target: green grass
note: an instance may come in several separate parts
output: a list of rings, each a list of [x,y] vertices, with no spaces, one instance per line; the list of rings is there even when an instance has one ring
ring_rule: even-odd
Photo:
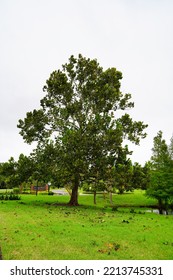
[[[93,205],[93,195],[82,195],[79,198],[80,207],[69,207],[64,204],[70,200],[68,196],[27,195],[22,195],[21,201],[0,201],[0,245],[2,249],[3,258],[7,260],[39,260],[82,259],[86,260],[93,259],[103,260],[110,259],[137,259],[142,260],[146,259],[173,260],[173,216],[164,216],[145,212],[145,209],[156,204],[155,200],[146,198],[141,191],[137,191],[133,194],[117,195],[113,196],[114,204],[119,206],[118,211],[113,211],[109,204],[108,197],[105,201],[102,195],[98,195],[97,200],[97,206]]]

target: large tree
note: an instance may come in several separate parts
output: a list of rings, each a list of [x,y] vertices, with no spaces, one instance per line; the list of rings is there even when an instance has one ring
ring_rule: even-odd
[[[139,121],[133,121],[127,113],[123,114],[124,110],[131,108],[135,105],[131,100],[131,94],[127,93],[123,94],[120,89],[120,81],[122,78],[122,74],[114,68],[110,68],[104,71],[95,58],[94,60],[79,55],[77,58],[71,56],[68,62],[62,66],[62,69],[52,72],[43,89],[45,96],[40,102],[40,108],[27,113],[25,120],[19,120],[18,127],[23,138],[28,143],[35,141],[41,143],[48,139],[52,139],[59,152],[59,156],[58,163],[61,174],[64,173],[64,180],[72,182],[72,195],[69,203],[72,205],[78,205],[78,189],[81,181],[91,168],[91,166],[99,166],[98,161],[102,161],[104,165],[109,164],[113,165],[114,160],[125,138],[139,145],[140,139],[146,136],[144,129],[148,126]],[[119,111],[123,113],[116,113]]]

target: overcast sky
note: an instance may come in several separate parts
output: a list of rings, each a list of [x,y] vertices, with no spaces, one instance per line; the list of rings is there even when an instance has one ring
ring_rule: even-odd
[[[12,156],[17,160],[20,153],[28,155],[32,147],[24,143],[17,127],[18,120],[25,117],[26,112],[39,108],[39,102],[43,95],[42,89],[47,79],[52,71],[60,68],[73,53],[76,57],[79,53],[90,58],[96,58],[103,68],[115,67],[123,73],[122,88],[123,92],[131,93],[136,107],[128,112],[135,120],[143,121],[149,125],[147,131],[148,135],[146,139],[141,141],[140,146],[129,146],[134,150],[132,160],[142,163],[150,159],[153,140],[159,130],[163,130],[163,136],[168,144],[173,133],[173,15],[173,0],[64,0],[0,0],[0,96],[1,100],[0,113],[0,162],[6,161]]]

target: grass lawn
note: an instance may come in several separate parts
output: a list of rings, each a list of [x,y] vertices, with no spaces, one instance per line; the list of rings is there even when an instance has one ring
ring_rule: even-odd
[[[156,204],[155,200],[146,198],[141,190],[131,194],[117,195],[113,196],[114,204],[119,206],[117,211],[113,211],[109,205],[108,200],[104,200],[102,196],[98,194],[97,201],[97,206],[93,205],[93,195],[81,195],[79,198],[80,207],[69,207],[64,204],[69,200],[69,196],[65,196],[31,195],[21,195],[21,201],[0,201],[0,244],[4,260],[59,260],[64,259],[75,260],[79,259],[84,260],[96,259],[100,260],[113,259],[117,260],[126,259],[151,260],[149,259],[168,260],[173,260],[173,216],[167,216],[150,213],[145,211],[148,207]]]

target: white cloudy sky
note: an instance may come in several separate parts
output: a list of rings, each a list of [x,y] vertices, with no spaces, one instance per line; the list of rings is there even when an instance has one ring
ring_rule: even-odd
[[[153,144],[153,138],[159,130],[163,131],[164,138],[169,142],[173,132],[173,15],[173,0],[64,0],[0,0],[0,97],[1,101],[0,112],[0,162],[7,161],[12,155],[17,160],[20,153],[29,154],[31,147],[24,143],[16,126],[20,118],[24,118],[27,112],[39,107],[39,101],[43,95],[42,88],[51,71],[60,68],[63,63],[67,62],[70,55],[80,53],[86,57],[97,58],[103,68],[115,67],[123,73],[122,91],[131,93],[136,107],[129,112],[135,120],[141,120],[149,125],[147,131],[148,135],[146,139],[141,141],[141,145],[133,148],[134,152],[132,159],[142,164],[150,158]]]

